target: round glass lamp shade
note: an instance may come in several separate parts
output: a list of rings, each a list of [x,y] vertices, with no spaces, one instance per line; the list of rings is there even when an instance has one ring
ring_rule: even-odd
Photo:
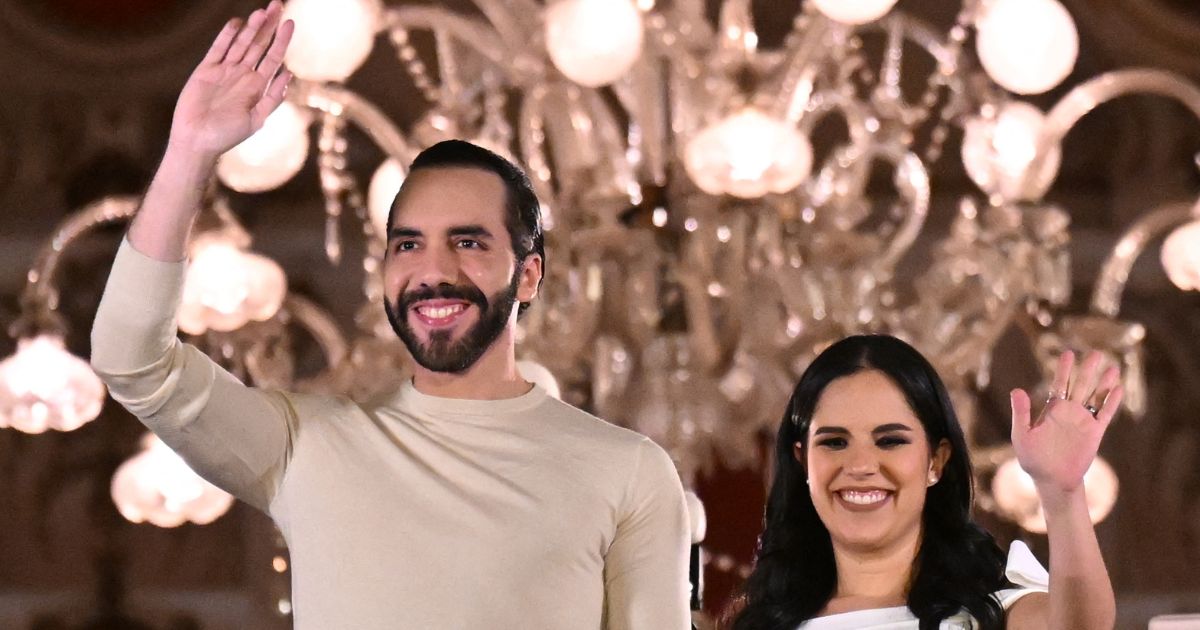
[[[143,450],[119,466],[110,485],[111,497],[123,517],[134,523],[148,522],[159,527],[172,528],[189,521],[201,525],[210,523],[228,511],[233,502],[233,497],[200,477],[173,451],[154,435],[148,433],[143,440]]]
[[[810,141],[795,127],[765,114],[753,107],[747,107],[699,132],[686,146],[684,164],[691,179],[705,192],[716,195],[728,194],[743,198],[756,198],[771,193],[786,193],[802,183],[810,174],[813,156]]]
[[[9,427],[25,433],[38,434],[48,430],[71,431],[95,419],[102,409],[107,390],[87,362],[67,352],[61,335],[43,334],[38,336],[19,340],[17,352],[0,363],[0,428]]]
[[[343,81],[361,65],[371,51],[382,20],[383,4],[380,0],[288,0],[282,17],[295,21],[295,31],[285,57],[285,66],[299,78],[314,81]]]
[[[610,83],[623,76],[641,54],[644,34],[642,16],[631,0],[557,0],[546,9],[544,22],[546,45],[552,62],[569,79],[584,86],[595,87]]]
[[[368,190],[368,208],[370,221],[377,234],[386,238],[387,223],[391,207],[405,179],[404,168],[399,161],[394,158],[389,158],[378,167],[371,179]]]
[[[222,236],[214,234],[198,236],[192,247],[192,261],[187,271],[178,319],[179,328],[188,334],[197,335],[209,330],[230,331],[241,327],[250,321],[264,321],[274,316],[286,296],[286,276],[278,264],[266,257],[244,251]]]
[[[1170,280],[1181,290],[1200,290],[1200,219],[1178,228],[1171,233],[1164,242],[1161,253],[1161,262]]]
[[[519,360],[517,363],[517,369],[522,378],[545,389],[550,396],[557,399],[561,399],[561,390],[556,378],[550,370],[539,363],[529,360]]]
[[[888,13],[898,0],[813,0],[815,7],[823,14],[833,20],[847,24],[856,25],[863,24],[877,19]]]
[[[309,149],[308,127],[310,120],[306,112],[289,102],[285,102],[264,121],[263,127],[241,143],[221,156],[217,164],[217,175],[224,184],[240,192],[251,193],[274,189],[291,179],[304,165]]]
[[[977,31],[976,48],[982,67],[997,84],[1017,94],[1038,94],[1053,88],[1063,81],[1073,69],[1078,55],[1079,42],[1075,23],[1063,5],[1056,0],[986,0],[976,23]]]
[[[1047,529],[1044,512],[1033,480],[1019,465],[1018,460],[1014,457],[1002,464],[997,470],[992,482],[992,495],[1000,510],[1024,529],[1036,533],[1045,533]],[[1085,496],[1091,523],[1098,523],[1108,516],[1115,503],[1119,487],[1118,479],[1115,472],[1105,460],[1097,456],[1084,476]]]
[[[969,176],[986,194],[999,196],[1007,201],[1034,200],[1042,197],[1056,177],[1061,160],[1061,149],[1057,146],[1052,147],[1036,173],[1030,173],[1046,118],[1036,107],[1023,102],[1014,101],[1002,105],[991,117],[983,116],[973,117],[966,122],[962,150],[962,160]]]

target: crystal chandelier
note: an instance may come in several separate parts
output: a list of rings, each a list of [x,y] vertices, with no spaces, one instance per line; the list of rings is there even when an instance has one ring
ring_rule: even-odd
[[[383,317],[379,271],[387,211],[411,160],[422,147],[450,137],[466,138],[516,160],[527,169],[543,204],[550,261],[541,296],[521,323],[519,350],[527,377],[561,390],[563,399],[652,437],[670,451],[686,484],[718,461],[733,467],[759,464],[762,432],[773,429],[801,370],[827,344],[850,333],[888,332],[909,340],[931,359],[945,379],[970,436],[977,391],[988,383],[992,352],[1005,331],[1018,329],[1050,375],[1053,356],[1065,348],[1099,348],[1124,369],[1127,408],[1136,415],[1146,406],[1140,351],[1144,328],[1119,318],[1120,299],[1132,264],[1150,243],[1165,236],[1162,265],[1182,291],[1200,288],[1200,206],[1182,202],[1150,210],[1121,237],[1101,270],[1088,314],[1063,315],[1070,291],[1068,213],[1042,200],[1060,168],[1062,140],[1081,117],[1114,97],[1145,92],[1179,100],[1200,118],[1200,90],[1171,73],[1151,69],[1112,71],[1073,88],[1046,112],[1016,97],[1055,88],[1073,69],[1079,42],[1072,18],[1057,0],[967,0],[947,33],[894,9],[895,0],[808,0],[779,48],[760,47],[748,0],[725,0],[713,26],[702,0],[477,0],[477,13],[464,14],[429,5],[385,5],[379,0],[290,0],[284,14],[298,25],[286,62],[298,78],[286,102],[255,135],[223,156],[195,240],[178,327],[192,342],[252,384],[362,398],[396,386],[407,373],[408,356]],[[17,325],[18,353],[0,365],[0,424],[26,431],[71,430],[97,415],[102,388],[62,346],[54,277],[58,259],[71,244],[98,225],[129,220],[136,208],[135,198],[107,198],[77,211],[56,231],[31,271]],[[253,237],[228,209],[227,196],[272,190],[298,174],[314,147],[326,214],[325,253],[334,263],[342,257],[345,224],[360,226],[364,247],[362,300],[353,330],[341,330],[325,308],[291,291],[279,265],[253,252]],[[373,48],[388,44],[428,110],[404,130],[347,84]],[[932,195],[929,170],[956,129],[963,134],[961,161],[980,193],[962,197],[947,237],[936,240],[925,226]],[[980,504],[1034,531],[1039,527],[1036,495],[1027,492],[1009,447],[977,447],[981,472],[995,483]],[[348,167],[353,128],[386,156],[366,187]],[[1098,460],[1093,501],[1097,521],[1111,508],[1118,485],[1110,467]],[[318,346],[325,368],[315,375],[297,376],[297,346]],[[921,67],[921,94],[904,93]]]

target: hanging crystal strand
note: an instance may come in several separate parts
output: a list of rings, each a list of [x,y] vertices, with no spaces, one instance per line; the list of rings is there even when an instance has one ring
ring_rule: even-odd
[[[326,215],[325,248],[328,259],[336,265],[340,260],[342,248],[340,228],[340,220],[346,206],[364,223],[368,223],[366,205],[361,190],[353,176],[348,172],[346,152],[349,143],[345,136],[346,122],[338,110],[323,113],[318,141],[318,165],[322,190],[325,200]]]
[[[335,265],[340,262],[341,250],[341,243],[339,222],[343,209],[341,194],[345,167],[345,156],[346,142],[344,136],[345,123],[335,112],[325,112],[322,116],[318,142],[319,153],[318,160],[321,187],[325,200],[326,219],[325,230],[325,251],[328,259]]]
[[[418,90],[429,104],[440,103],[442,95],[429,77],[427,67],[421,59],[415,47],[411,44],[408,31],[402,26],[394,23],[389,33],[390,38],[396,49],[398,58]]]
[[[925,91],[920,98],[918,106],[918,116],[913,128],[928,120],[940,99],[944,88],[953,89],[954,83],[952,78],[959,74],[964,46],[968,36],[970,24],[974,21],[978,4],[975,0],[965,0],[958,14],[954,25],[948,32],[946,48],[946,60],[940,61],[935,72],[930,75]],[[937,121],[930,132],[928,144],[923,152],[924,164],[931,165],[940,158],[948,135],[951,121],[956,113],[948,106],[949,100],[955,95],[950,95],[939,109]]]
[[[508,96],[504,89],[499,77],[494,71],[489,69],[484,71],[482,76],[483,92],[483,114],[482,123],[479,133],[479,139],[488,144],[488,148],[496,150],[507,157],[512,153],[513,130],[506,114]]]

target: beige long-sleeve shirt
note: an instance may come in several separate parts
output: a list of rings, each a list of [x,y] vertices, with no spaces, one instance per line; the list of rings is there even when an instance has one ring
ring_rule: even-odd
[[[126,240],[120,248],[94,325],[92,362],[114,398],[142,420],[207,480],[272,515],[286,538],[292,558],[295,627],[302,629],[457,629],[670,630],[688,628],[687,581],[688,526],[680,481],[666,453],[643,436],[611,425],[550,397],[539,387],[517,398],[495,401],[447,399],[423,395],[409,383],[393,396],[375,403],[248,388],[193,347],[178,341],[174,328],[186,264],[158,262],[139,253]]]

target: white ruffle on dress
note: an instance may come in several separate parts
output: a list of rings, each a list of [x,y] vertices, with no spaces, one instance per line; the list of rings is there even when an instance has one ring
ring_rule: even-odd
[[[802,624],[795,630],[919,630],[919,621],[906,606],[863,610],[818,617]],[[1025,544],[1015,540],[1010,547],[1005,572],[1006,576],[1017,588],[1004,589],[994,593],[1006,611],[1019,599],[1029,594],[1048,591],[1049,575]],[[972,630],[978,627],[975,621],[965,610],[941,622],[940,630]]]

